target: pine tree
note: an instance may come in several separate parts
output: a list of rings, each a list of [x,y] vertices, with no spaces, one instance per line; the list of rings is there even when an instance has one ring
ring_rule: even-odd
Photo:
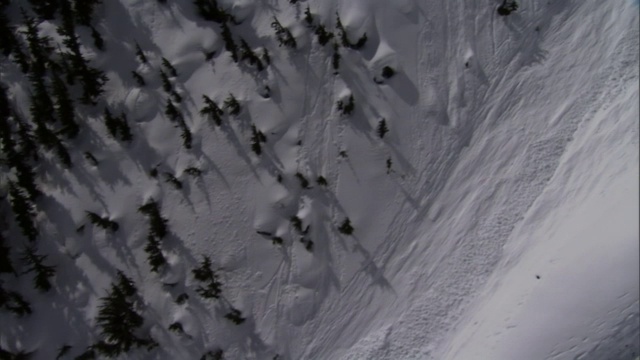
[[[225,50],[229,51],[233,60],[237,63],[239,61],[238,52],[238,48],[233,38],[231,31],[226,23],[221,23],[221,35],[225,44]]]
[[[258,71],[264,70],[264,66],[259,58],[248,45],[245,40],[241,38],[240,43],[240,59],[244,61],[244,59],[248,61],[250,65],[255,65]]]
[[[128,123],[126,115],[124,112],[121,112],[120,116],[118,119],[118,131],[120,135],[120,140],[128,142],[132,141],[132,134],[129,126]]]
[[[18,40],[15,35],[14,29],[10,24],[9,20],[5,13],[3,8],[0,8],[0,39],[3,39],[0,42],[0,50],[4,56],[9,56],[14,50],[17,46]]]
[[[38,148],[37,148],[30,124],[25,121],[15,112],[13,112],[13,118],[17,126],[18,141],[19,151],[22,156],[26,158],[30,158],[34,161],[38,161],[39,158],[38,153]]]
[[[379,137],[382,139],[387,132],[389,131],[387,125],[386,126],[386,121],[384,118],[379,121],[379,122],[376,130]]]
[[[147,63],[148,61],[143,51],[140,47],[138,43],[136,41],[135,46],[135,53],[138,59],[141,63]]]
[[[163,89],[165,92],[170,93],[172,89],[172,85],[168,77],[164,71],[160,70],[160,75],[162,83]]]
[[[264,136],[261,132],[256,129],[255,125],[252,124],[251,129],[252,130],[251,145],[252,151],[258,155],[260,155],[262,151],[260,143],[262,139],[260,135],[261,133],[263,137]]]
[[[100,33],[92,26],[91,27],[91,35],[93,39],[95,47],[100,51],[104,51],[104,41]]]
[[[333,40],[334,34],[331,32],[327,32],[324,26],[320,24],[316,27],[314,32],[318,39],[318,43],[322,46],[326,45],[332,38]]]
[[[90,25],[95,8],[98,4],[102,3],[102,0],[74,0],[74,11],[77,21],[80,25],[91,26]]]
[[[295,39],[288,28],[283,27],[276,17],[274,16],[272,21],[271,26],[274,30],[278,41],[280,46],[285,45],[283,46],[289,47],[294,49],[298,46]]]
[[[261,57],[262,61],[267,65],[269,65],[271,64],[271,60],[270,55],[267,49],[265,48],[264,47]]]
[[[307,6],[304,13],[304,19],[307,24],[308,27],[312,27],[313,25],[313,17],[310,11],[310,10],[309,6]]]
[[[149,338],[141,338],[134,333],[143,325],[144,321],[143,317],[136,311],[134,298],[137,292],[134,282],[119,270],[117,276],[117,282],[111,283],[111,288],[107,295],[101,299],[101,303],[97,317],[96,316],[97,323],[101,328],[101,334],[104,339],[93,346],[96,351],[107,357],[114,357],[126,352],[132,348],[144,346],[148,349],[158,345],[155,341]]]
[[[52,77],[53,95],[55,99],[56,116],[63,126],[61,132],[67,136],[67,138],[72,139],[76,137],[79,131],[79,127],[75,120],[75,113],[72,101],[64,81],[55,73]]]
[[[138,86],[142,87],[146,85],[144,78],[139,74],[135,71],[133,71],[131,72],[134,79],[138,85]]]
[[[40,255],[36,254],[35,246],[31,245],[26,247],[21,259],[29,266],[24,274],[35,272],[34,281],[34,287],[43,292],[49,291],[52,287],[49,279],[55,275],[55,266],[46,265],[42,262],[48,257],[45,255]]]
[[[199,282],[205,284],[197,286],[196,292],[204,298],[219,298],[221,294],[221,283],[218,279],[217,275],[211,267],[212,265],[210,258],[203,255],[203,258],[200,264],[200,266],[192,270],[195,279]]]
[[[237,115],[240,113],[241,109],[240,103],[238,101],[234,96],[234,95],[230,93],[229,96],[225,100],[223,104],[224,108],[228,111],[230,115]]]
[[[203,19],[219,23],[224,24],[228,21],[234,21],[233,17],[218,6],[217,0],[194,0],[194,3],[198,9],[198,13]]]
[[[299,172],[298,171],[295,175],[298,179],[300,182],[301,187],[304,189],[308,189],[309,187],[309,182],[304,176],[304,175]]]
[[[350,235],[353,233],[354,229],[351,224],[350,219],[347,217],[338,228],[338,231],[343,234]]]
[[[511,14],[511,12],[517,11],[518,7],[518,5],[517,1],[513,0],[503,0],[503,3],[498,7],[497,11],[500,16],[507,16]]]
[[[337,109],[340,110],[343,115],[349,115],[353,112],[355,105],[353,95],[349,95],[346,102],[340,99],[337,103]]]
[[[23,194],[22,190],[16,186],[13,182],[9,181],[9,193],[12,210],[23,235],[31,241],[35,241],[35,240],[39,233],[34,221],[36,214],[32,204],[28,201],[27,197]]]
[[[33,10],[42,20],[51,20],[55,18],[55,13],[58,9],[59,5],[57,0],[29,0]]]
[[[172,77],[177,77],[177,72],[175,68],[173,66],[166,58],[162,57],[162,64],[169,72]]]
[[[10,255],[10,247],[6,245],[7,241],[0,231],[0,273],[16,273],[12,263]]]
[[[218,126],[220,126],[222,122],[221,116],[223,115],[223,110],[218,107],[216,103],[207,96],[203,94],[203,99],[205,103],[205,107],[200,110],[200,115],[204,117],[205,116],[211,116],[214,122]]]
[[[166,259],[162,253],[160,247],[160,242],[154,236],[150,235],[147,238],[147,243],[144,250],[147,254],[147,259],[150,266],[152,272],[158,272],[160,267],[166,264]]]
[[[181,137],[183,141],[183,145],[187,150],[192,148],[192,135],[190,130],[183,119],[181,117],[178,122],[178,125],[181,129]],[[176,186],[176,188],[181,188],[181,184],[180,187]]]
[[[171,99],[177,103],[181,103],[182,101],[182,97],[174,90],[172,90],[170,94]]]
[[[231,307],[230,311],[225,315],[225,318],[233,322],[234,324],[239,325],[243,323],[246,320],[242,315],[241,311],[232,307]]]
[[[182,189],[182,183],[172,174],[168,172],[165,172],[164,174],[165,178],[165,182],[169,183],[170,184],[175,188],[179,190],[180,189]]]
[[[395,75],[395,70],[389,66],[385,66],[384,68],[383,66],[382,72],[381,74],[383,78],[388,79]]]
[[[333,49],[332,62],[332,66],[335,71],[336,75],[338,71],[339,70],[340,62],[341,57],[339,51],[339,46],[337,42],[334,42]]]
[[[165,116],[166,114],[170,121],[177,121],[181,116],[174,104],[168,98],[165,110]]]
[[[105,125],[109,133],[112,137],[117,138],[118,136],[119,125],[119,121],[115,118],[107,108],[105,108],[104,113],[104,119]]]
[[[20,317],[31,314],[32,310],[29,302],[25,300],[23,296],[16,292],[4,289],[0,282],[0,307],[9,311],[15,314]]]
[[[223,360],[223,350],[219,349],[215,349],[217,350],[211,350],[202,355],[199,360]]]
[[[201,175],[202,171],[199,169],[195,167],[189,167],[185,169],[184,172],[194,177],[198,177]]]
[[[328,183],[325,177],[321,176],[318,176],[316,180],[317,184],[323,186],[327,186],[328,184]]]
[[[111,220],[107,217],[102,217],[95,213],[89,211],[85,211],[87,217],[91,223],[100,227],[106,230],[112,231],[114,232],[118,230],[119,226],[117,222]]]
[[[149,220],[149,235],[155,238],[161,239],[165,237],[168,232],[167,227],[167,220],[161,216],[160,211],[158,205],[154,200],[150,200],[148,203],[143,205],[139,207],[138,211],[143,214],[147,216]]]

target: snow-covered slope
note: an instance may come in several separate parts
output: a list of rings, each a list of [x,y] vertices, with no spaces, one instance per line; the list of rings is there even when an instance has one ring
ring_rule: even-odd
[[[547,1],[522,0],[518,11],[504,18],[495,14],[499,1],[396,0],[304,1],[220,1],[241,23],[230,27],[235,38],[242,38],[258,53],[267,48],[272,62],[264,71],[234,62],[225,48],[219,25],[200,19],[191,1],[110,0],[98,7],[95,27],[105,37],[106,52],[92,48],[88,29],[79,28],[85,54],[110,77],[104,97],[96,107],[79,107],[83,135],[69,144],[75,166],[67,171],[51,155],[37,169],[45,196],[38,203],[41,249],[58,268],[51,293],[33,291],[29,279],[1,278],[32,301],[34,315],[23,318],[0,312],[0,344],[4,349],[34,351],[34,359],[50,359],[63,344],[71,345],[71,359],[101,337],[94,317],[118,268],[131,277],[138,288],[145,324],[142,331],[161,344],[151,351],[137,349],[122,358],[197,359],[208,350],[220,348],[228,359],[370,359],[509,359],[630,358],[640,352],[638,295],[638,7],[630,1],[565,0]],[[138,207],[150,199],[157,200],[172,232],[161,244],[169,263],[159,274],[151,272],[144,251],[148,226]],[[341,48],[340,72],[334,74],[331,43],[322,47],[303,19],[307,5],[315,20],[334,31],[337,11],[351,39],[367,34],[367,44],[360,50]],[[178,106],[193,137],[192,149],[183,149],[179,131],[164,113],[166,100],[159,74],[162,56],[171,62],[179,74],[171,83],[183,100]],[[221,277],[224,299],[200,299],[191,271],[203,255],[210,256]],[[104,106],[127,113],[135,140],[129,144],[112,139],[105,129],[101,116]],[[17,67],[4,58],[0,78],[9,87],[13,102],[28,114],[28,87]],[[243,108],[238,115],[225,114],[220,128],[199,114],[205,94],[220,105],[232,92]],[[119,222],[118,232],[109,233],[88,224],[80,234],[87,209]],[[278,46],[271,24],[274,16],[296,37],[297,50]],[[251,151],[252,124],[266,136],[260,156]],[[231,306],[241,310],[247,321],[237,326],[223,317]],[[353,96],[356,111],[345,117],[335,103]],[[175,189],[161,177],[166,171],[181,180],[182,189]],[[378,84],[384,66],[396,68],[398,74]],[[136,62],[135,42],[145,51],[149,64]],[[390,131],[381,140],[375,129],[383,117]],[[337,230],[347,217],[355,230],[350,236]],[[100,161],[96,167],[82,160],[88,150]],[[134,69],[146,79],[141,88],[130,77]],[[169,324],[181,322],[185,334],[168,331]],[[281,246],[255,231],[266,232],[283,239]],[[304,236],[291,223],[293,215],[301,219]],[[11,225],[16,247],[22,241],[17,226]],[[47,21],[39,26],[43,34],[55,34]],[[197,178],[184,171],[191,166],[203,171]],[[183,292],[190,296],[184,305],[174,301]],[[303,189],[297,173],[311,182]],[[315,182],[318,176],[326,178],[326,187]],[[216,50],[209,62],[203,53]],[[158,177],[148,175],[157,165]]]

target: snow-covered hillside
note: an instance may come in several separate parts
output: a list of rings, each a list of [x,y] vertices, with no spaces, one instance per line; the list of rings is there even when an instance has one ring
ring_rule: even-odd
[[[7,101],[3,103],[1,201],[3,261],[15,271],[0,271],[0,349],[11,353],[28,352],[35,359],[68,358],[104,358],[105,349],[120,348],[122,359],[473,359],[633,359],[640,354],[638,178],[639,11],[636,2],[585,0],[518,1],[518,9],[505,17],[496,13],[502,1],[312,0],[108,0],[86,12],[79,1],[0,1],[9,27],[0,28],[3,37],[0,77]],[[117,310],[112,317],[143,342],[126,347],[109,337],[103,322],[108,297],[131,305],[141,324]],[[80,56],[107,76],[103,93],[83,105],[88,77],[70,75]],[[33,259],[24,255],[28,244],[55,269],[48,292],[34,289]],[[61,112],[59,84],[68,87],[80,132],[73,138]],[[16,316],[10,294],[21,294],[33,313]],[[39,53],[27,20],[33,17],[39,39],[48,36],[50,48]],[[42,195],[31,200],[25,169],[32,169]],[[194,271],[207,256],[215,277]],[[17,201],[21,192],[31,213],[21,217]],[[24,223],[33,222],[39,234],[29,241]],[[38,142],[37,161],[28,150],[28,138]],[[75,53],[68,32],[70,23],[80,45]],[[135,290],[128,296],[126,282],[118,271],[134,282]],[[43,91],[53,97],[54,105],[38,100]],[[218,5],[200,14],[196,3]],[[59,5],[51,16],[42,16],[51,3]],[[61,147],[68,150],[71,166],[65,166]],[[62,15],[67,3],[74,12],[70,19]],[[47,148],[48,132],[59,138]],[[31,68],[24,71],[20,50]],[[211,298],[201,296],[208,282]]]

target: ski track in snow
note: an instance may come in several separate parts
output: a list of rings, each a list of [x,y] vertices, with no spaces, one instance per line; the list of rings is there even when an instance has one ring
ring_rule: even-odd
[[[236,66],[220,44],[218,25],[198,19],[188,0],[161,5],[139,0],[108,2],[104,27],[113,32],[113,42],[133,53],[134,40],[147,50],[150,64],[137,68],[149,79],[145,89],[126,88],[129,68],[114,69],[108,102],[137,114],[136,142],[128,149],[107,138],[100,122],[87,121],[93,138],[79,144],[105,158],[98,169],[74,170],[68,181],[53,165],[51,179],[59,178],[42,208],[51,217],[45,226],[61,239],[46,252],[59,255],[61,302],[37,307],[50,310],[47,320],[66,329],[47,339],[49,328],[32,319],[23,327],[0,334],[2,346],[34,333],[23,348],[57,349],[62,342],[87,344],[98,335],[91,319],[116,267],[128,271],[141,287],[148,330],[164,346],[151,359],[197,359],[207,348],[222,347],[231,359],[338,359],[441,359],[459,324],[467,319],[479,292],[505,259],[504,248],[516,227],[551,180],[575,132],[637,82],[638,48],[637,17],[621,15],[631,6],[593,0],[541,2],[522,0],[519,11],[507,17],[497,17],[494,5],[468,1],[367,0],[290,3],[286,1],[237,2],[233,9],[248,17],[232,29],[255,47],[267,47],[273,60],[265,76]],[[172,232],[162,245],[173,264],[161,275],[149,274],[143,251],[146,226],[134,209],[152,196],[159,202]],[[306,5],[331,30],[338,10],[352,40],[367,32],[370,43],[361,51],[343,49],[339,75],[332,75],[331,44],[321,47],[300,16]],[[165,97],[156,76],[162,55],[176,64],[179,74],[172,82],[185,98],[180,108],[194,134],[194,149],[186,152],[162,110]],[[210,255],[223,279],[225,301],[204,302],[193,293],[192,267],[203,255]],[[243,103],[238,117],[227,116],[219,128],[198,117],[202,93],[221,104],[230,91]],[[119,220],[123,231],[111,237],[89,228],[81,237],[74,234],[83,210],[98,208]],[[274,13],[284,26],[290,26],[300,44],[296,51],[278,47],[268,26]],[[185,187],[180,192],[146,174],[157,163],[161,172],[174,172]],[[249,152],[250,124],[265,132],[268,139],[259,158]],[[307,252],[288,218],[299,215],[315,246]],[[236,327],[221,317],[230,304],[243,312],[248,322]],[[355,97],[356,109],[351,116],[340,115],[335,103],[349,93]],[[371,79],[390,61],[399,73],[380,86]],[[198,65],[201,50],[212,45],[220,49],[210,64]],[[341,235],[336,228],[348,216],[356,229],[352,236]],[[380,117],[387,120],[391,130],[382,140],[374,133]],[[182,321],[187,335],[176,335],[165,330],[174,321]],[[283,238],[285,244],[275,245],[255,231],[267,231]],[[183,173],[185,167],[199,165],[204,173],[196,180]],[[273,99],[263,100],[254,90],[269,83]],[[175,305],[174,298],[184,291],[192,296],[187,305]],[[301,172],[312,186],[302,190],[295,173]],[[136,350],[123,358],[148,358],[144,352]],[[385,159],[393,159],[392,172],[385,174]],[[322,174],[329,183],[325,188],[314,181]],[[128,13],[121,29],[109,29]],[[36,352],[37,359],[51,358],[44,350]],[[558,350],[551,358],[560,360],[566,352]],[[30,296],[35,293],[25,286],[19,290]],[[172,287],[160,284],[170,279],[178,284]],[[519,254],[507,254],[510,261],[517,261]],[[620,334],[632,327],[621,323]],[[158,110],[147,104],[158,100]]]

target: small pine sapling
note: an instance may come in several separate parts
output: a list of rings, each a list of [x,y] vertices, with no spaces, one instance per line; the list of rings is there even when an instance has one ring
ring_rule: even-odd
[[[137,42],[135,44],[135,52],[136,56],[141,63],[145,63],[145,65],[148,61],[143,51]]]
[[[147,260],[151,268],[151,272],[158,272],[161,267],[167,263],[166,259],[162,253],[160,247],[160,243],[158,239],[152,235],[148,235],[147,242],[144,249],[147,255]]]
[[[343,234],[350,235],[353,233],[354,229],[351,224],[350,219],[347,217],[338,228],[338,231]]]
[[[162,83],[163,89],[165,92],[170,93],[172,90],[172,85],[168,77],[164,71],[160,70],[160,75]]]
[[[233,322],[234,324],[239,325],[243,323],[246,320],[242,315],[241,311],[232,307],[231,307],[230,311],[225,315],[225,318]]]
[[[175,302],[180,305],[185,303],[189,298],[188,294],[184,293],[182,293],[176,298]]]
[[[217,350],[210,350],[203,354],[199,359],[200,360],[224,360],[223,353],[224,355],[223,350],[219,349],[215,349]]]
[[[107,217],[102,217],[97,214],[90,211],[85,211],[87,217],[91,223],[106,230],[114,232],[118,230],[119,226],[117,222],[111,220]]]
[[[271,239],[273,244],[276,245],[281,245],[283,243],[283,239],[281,237],[277,236],[272,236]]]
[[[386,173],[389,174],[392,172],[392,162],[391,158],[387,158],[386,163]]]
[[[240,103],[238,101],[234,96],[234,95],[230,93],[228,97],[224,100],[223,107],[228,111],[230,115],[237,115],[240,113],[241,109]]]
[[[179,322],[175,322],[171,324],[170,324],[168,328],[168,330],[179,334],[184,334],[184,330],[182,324]]]
[[[382,70],[381,75],[383,78],[388,79],[395,75],[395,70],[389,66],[384,66]]]
[[[292,226],[297,232],[301,233],[303,232],[302,225],[302,221],[299,217],[294,215],[295,216],[290,217],[290,221]]]
[[[329,41],[333,39],[334,35],[332,32],[328,32],[323,25],[319,24],[321,25],[316,26],[314,32],[318,39],[318,43],[322,46],[326,45]],[[338,51],[334,48],[336,52]]]
[[[199,169],[195,167],[189,167],[185,169],[184,172],[191,176],[195,177],[199,177],[201,175],[202,171]]]
[[[262,61],[267,65],[270,65],[271,63],[271,58],[269,52],[266,48],[264,48],[262,53],[261,56]]]
[[[134,80],[135,80],[139,87],[142,87],[146,85],[146,83],[144,79],[140,74],[135,71],[132,71],[132,76]]]
[[[161,62],[162,62],[162,66],[164,66],[172,77],[177,77],[177,72],[173,65],[169,62],[166,58],[162,57]]]
[[[332,62],[332,66],[334,70],[334,74],[337,74],[339,69],[341,56],[340,57],[339,48],[339,44],[336,42],[334,42],[333,49]]]
[[[309,181],[299,172],[298,171],[295,175],[298,179],[300,182],[301,187],[304,189],[309,189]]]
[[[23,273],[24,274],[34,272],[35,274],[33,283],[36,289],[42,292],[46,292],[50,290],[52,286],[49,279],[55,275],[55,266],[46,265],[42,262],[48,257],[45,255],[40,255],[36,254],[35,246],[31,245],[25,247],[25,250],[21,259],[29,266]]]
[[[307,6],[304,13],[304,19],[307,24],[308,27],[313,27],[313,17],[310,11],[310,10],[309,6]]]
[[[317,184],[323,186],[327,186],[328,184],[328,183],[325,177],[321,176],[318,176],[316,180]]]
[[[92,153],[88,152],[84,152],[84,158],[94,166],[98,166],[99,162],[98,161]]]
[[[71,350],[72,346],[65,344],[59,348],[55,359],[58,360],[65,356]]]
[[[507,16],[511,14],[513,12],[517,11],[518,7],[519,7],[517,1],[513,0],[504,0],[502,4],[498,7],[497,11],[500,16]]]
[[[165,180],[165,181],[173,186],[177,189],[182,189],[182,183],[172,174],[168,172],[164,172]]]
[[[386,126],[386,121],[384,118],[380,120],[376,129],[377,134],[381,139],[384,138],[385,134],[389,131],[387,125]]]
[[[98,50],[103,51],[104,51],[104,41],[100,33],[92,26],[91,27],[91,35],[95,46]]]
[[[212,268],[212,264],[209,257],[204,255],[199,267],[192,270],[194,277],[198,282],[203,283],[196,288],[196,292],[202,297],[207,299],[212,298],[216,299],[220,297],[222,291],[221,289],[222,283],[218,279],[217,275]]]

